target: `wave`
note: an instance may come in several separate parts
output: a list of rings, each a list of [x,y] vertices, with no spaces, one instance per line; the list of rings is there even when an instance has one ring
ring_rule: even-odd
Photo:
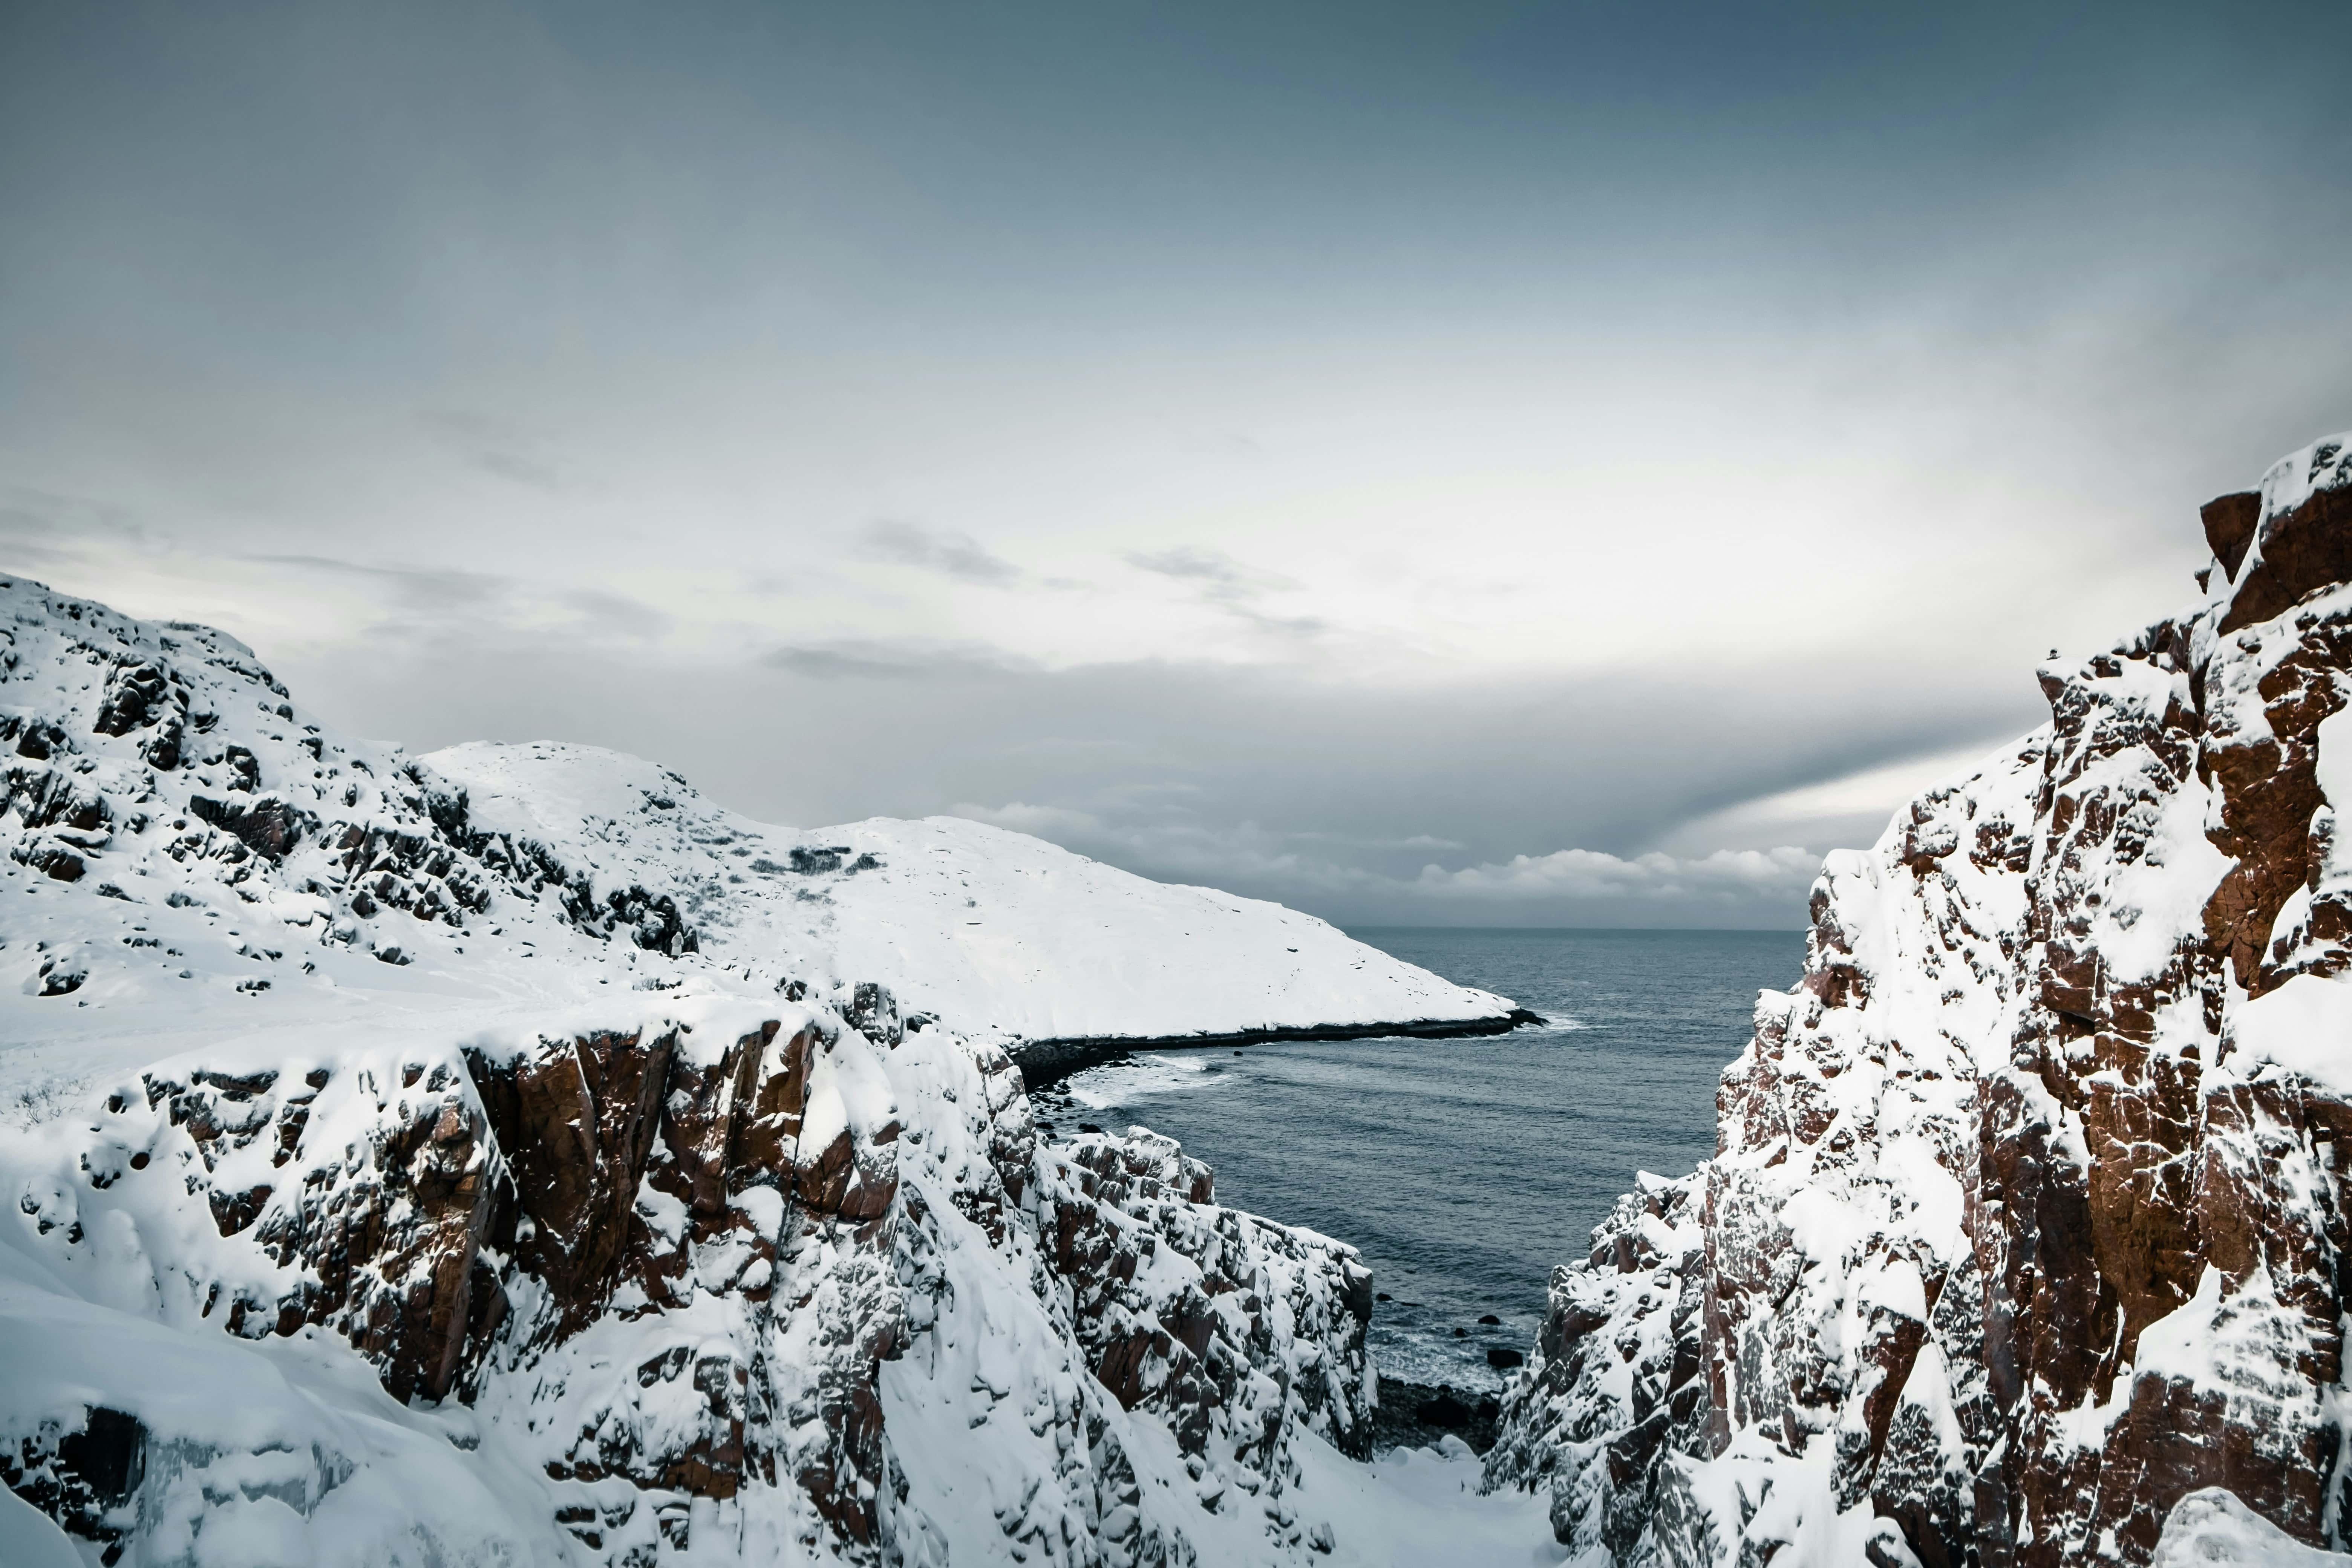
[[[1105,1063],[1074,1075],[1060,1086],[1072,1100],[1093,1110],[1131,1105],[1138,1100],[1160,1094],[1223,1087],[1236,1080],[1223,1061],[1205,1054],[1155,1052]]]

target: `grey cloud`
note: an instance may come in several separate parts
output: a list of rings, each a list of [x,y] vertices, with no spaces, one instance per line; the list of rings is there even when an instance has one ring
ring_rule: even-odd
[[[380,602],[380,617],[368,627],[374,637],[472,641],[529,639],[552,646],[620,639],[641,645],[660,639],[674,627],[673,616],[636,597],[603,589],[553,587],[503,574],[447,568],[391,566],[312,554],[270,553],[245,557],[257,563],[344,580],[370,592]]]
[[[1234,585],[1243,580],[1238,567],[1220,553],[1192,546],[1176,546],[1158,552],[1131,552],[1124,558],[1138,569],[1165,576]]]
[[[877,520],[861,531],[858,542],[862,552],[873,558],[937,572],[958,582],[1002,587],[1018,582],[1024,574],[1018,566],[992,553],[970,535],[957,531],[932,530],[902,521]]]
[[[1299,831],[1286,835],[1294,842],[1326,844],[1359,849],[1427,851],[1459,851],[1468,847],[1462,841],[1423,834],[1416,834],[1402,837],[1381,838],[1364,838],[1312,831]]]
[[[561,482],[554,469],[530,458],[507,450],[485,448],[467,454],[474,466],[487,473],[533,489],[551,491],[559,488]]]
[[[134,522],[130,510],[92,498],[58,493],[27,487],[11,486],[0,494],[0,529],[15,531],[97,532],[131,541],[142,537],[146,532]]]
[[[1086,810],[1014,801],[994,807],[961,801],[948,807],[949,814],[1044,837],[1117,864],[1149,867],[1162,879],[1209,882],[1222,887],[1281,884],[1294,903],[1342,892],[1360,898],[1399,890],[1391,878],[1331,858],[1306,855],[1288,846],[1290,836],[1270,831],[1255,822],[1215,823],[1176,813],[1144,821],[1114,821]]]
[[[559,595],[561,602],[599,630],[615,632],[635,638],[654,638],[667,633],[675,624],[675,616],[632,596],[599,590],[572,590]]]
[[[528,450],[531,443],[515,426],[488,416],[461,410],[433,410],[424,416],[424,424],[452,451],[473,468],[515,484],[546,493],[562,489],[562,479],[554,466]]]
[[[5,519],[0,519],[0,551],[7,560],[44,570],[79,563],[84,557],[79,550],[42,542],[42,536],[31,531],[19,532],[8,529]]]
[[[1822,851],[1784,845],[1770,850],[1718,850],[1704,856],[1678,857],[1654,851],[1627,858],[1578,847],[1449,869],[1433,863],[1410,877],[1286,847],[1302,841],[1337,848],[1461,848],[1459,843],[1422,836],[1390,841],[1349,840],[1318,833],[1270,834],[1255,823],[1219,825],[1182,819],[1121,823],[1087,811],[1015,801],[997,807],[958,802],[950,814],[1051,839],[1114,862],[1148,865],[1162,875],[1206,879],[1225,887],[1237,882],[1277,885],[1289,900],[1372,910],[1381,921],[1521,921],[1530,915],[1604,923],[1637,923],[1666,915],[1738,924],[1794,924],[1820,868]]]
[[[1291,580],[1253,571],[1219,551],[1189,545],[1179,545],[1154,552],[1129,552],[1124,558],[1131,566],[1158,575],[1201,584],[1204,595],[1232,599],[1253,597],[1270,589],[1297,586]]]
[[[1197,586],[1198,598],[1260,632],[1281,637],[1315,637],[1330,629],[1328,621],[1313,616],[1279,616],[1257,608],[1255,602],[1266,594],[1297,588],[1300,584],[1288,577],[1251,568],[1217,551],[1189,545],[1179,545],[1154,552],[1129,552],[1123,559],[1138,570]]]
[[[152,548],[162,542],[152,531],[136,522],[129,510],[90,498],[58,493],[14,485],[0,491],[0,545],[12,559],[50,565],[78,562],[89,545],[100,542],[118,547]]]
[[[889,639],[847,639],[835,642],[779,647],[761,656],[760,663],[766,668],[823,681],[846,679],[898,681],[1000,676],[1024,669],[1025,664],[999,650],[974,644],[946,644]]]
[[[1230,605],[1223,607],[1255,629],[1267,634],[1302,638],[1318,637],[1330,630],[1329,623],[1322,618],[1309,616],[1284,616],[1265,614],[1246,605]]]
[[[877,639],[807,641],[732,667],[509,639],[484,645],[266,655],[312,704],[424,747],[469,738],[556,738],[617,746],[675,766],[719,800],[768,820],[803,824],[956,810],[1038,834],[1139,873],[1276,899],[1336,920],[1366,921],[1802,925],[1806,871],[1741,880],[1711,852],[1832,847],[1810,837],[1675,847],[1670,877],[1643,860],[1680,827],[1733,805],[1981,739],[1987,748],[2047,717],[2029,679],[1979,685],[1950,670],[1937,683],[1901,665],[1782,659],[1706,671],[1704,679],[1484,680],[1419,691],[1355,689],[1273,670],[1150,662],[1053,669],[1024,665],[986,646]],[[746,712],[788,715],[783,722],[745,724]],[[1883,813],[1847,843],[1874,837]],[[1423,883],[1433,860],[1444,885]]]
[[[1118,758],[1124,760],[1140,755],[1146,749],[1144,743],[1132,738],[1053,735],[1006,740],[998,749],[1004,754],[1042,760]]]
[[[761,661],[771,668],[817,679],[912,679],[929,673],[925,664],[900,658],[878,658],[835,647],[789,647],[772,650]]]
[[[474,611],[509,599],[517,589],[515,578],[454,568],[424,568],[383,566],[319,555],[293,553],[262,553],[246,557],[259,563],[287,566],[361,581],[389,589],[396,602],[411,609],[427,611]]]

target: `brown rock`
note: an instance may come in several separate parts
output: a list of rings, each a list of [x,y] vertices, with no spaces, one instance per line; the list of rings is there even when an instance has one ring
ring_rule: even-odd
[[[2315,590],[2352,581],[2352,486],[2318,489],[2290,512],[2263,519],[2259,528],[2257,556],[2237,588],[2218,629],[2222,636],[2282,614]]]
[[[2257,491],[2225,494],[2206,503],[2200,510],[2205,537],[2226,578],[2233,581],[2260,520],[2261,498]]]

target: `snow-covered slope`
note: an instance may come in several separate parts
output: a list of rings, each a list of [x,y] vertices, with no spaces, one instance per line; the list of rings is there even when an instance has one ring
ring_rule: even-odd
[[[1723,1076],[1717,1158],[1679,1181],[1650,1177],[1594,1235],[1586,1261],[1557,1271],[1536,1358],[1508,1399],[1488,1481],[1548,1492],[1557,1533],[1577,1562],[1804,1567],[2309,1561],[2282,1542],[2352,1545],[2345,1332],[2352,1300],[2352,876],[2336,824],[2352,789],[2352,436],[2294,453],[2252,491],[2203,509],[2213,555],[2201,600],[2104,655],[2042,668],[2052,722],[1900,812],[1874,849],[1832,854],[1816,888],[1803,982],[1759,1001],[1754,1041]]]
[[[1083,960],[919,930],[952,863],[979,909],[1040,950],[1099,921],[1095,955],[1196,926],[1216,955],[1188,998],[1170,955],[1097,981],[1068,1016],[1115,1033],[1189,1032],[1340,1006],[1353,1018],[1492,1005],[1383,963],[1312,921],[1134,881],[1009,837],[956,825],[873,825],[812,841],[726,817],[645,765],[601,755],[461,752],[444,773],[313,720],[235,639],[198,627],[144,624],[18,580],[0,579],[0,1469],[5,1555],[174,1565],[793,1563],[1231,1564],[1387,1561],[1390,1535],[1444,1530],[1358,1468],[1375,1387],[1363,1352],[1371,1280],[1348,1247],[1217,1205],[1209,1171],[1148,1131],[1043,1145],[1004,1041],[1063,1016],[1021,997],[1024,973],[1080,983]],[[1244,953],[1251,932],[1290,933],[1281,959]],[[880,934],[855,929],[868,888]],[[1234,972],[1257,989],[1215,1001]]]
[[[1042,1042],[1415,1026],[1507,1027],[1515,1007],[1508,1000],[1454,984],[1350,939],[1324,921],[1278,906],[1206,889],[1157,884],[1029,837],[957,818],[876,819],[806,831],[772,826],[714,806],[675,774],[625,755],[581,746],[469,744],[429,754],[421,763],[464,791],[473,825],[542,845],[565,864],[585,867],[599,887],[646,887],[674,898],[712,955],[787,966],[814,979],[877,981],[891,987],[906,1008],[1007,1046],[1026,1064]]]

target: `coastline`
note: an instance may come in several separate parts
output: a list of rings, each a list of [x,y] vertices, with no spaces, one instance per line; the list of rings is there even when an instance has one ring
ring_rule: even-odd
[[[1232,1047],[1310,1041],[1329,1042],[1387,1037],[1454,1038],[1501,1035],[1521,1027],[1541,1026],[1549,1020],[1529,1009],[1515,1006],[1510,1013],[1462,1019],[1276,1026],[1234,1032],[1155,1037],[1073,1037],[1024,1041],[1007,1047],[1031,1093],[1048,1088],[1076,1072],[1136,1052]]]

